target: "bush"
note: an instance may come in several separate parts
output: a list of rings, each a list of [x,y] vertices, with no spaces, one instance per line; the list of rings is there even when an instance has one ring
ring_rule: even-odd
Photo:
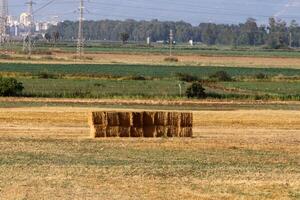
[[[164,60],[164,61],[169,62],[178,62],[179,61],[178,58],[174,57],[166,57]]]
[[[21,82],[18,82],[16,79],[12,78],[4,78],[0,77],[0,96],[16,96],[20,95],[24,88]]]
[[[178,76],[180,81],[189,82],[194,82],[199,81],[199,78],[196,76],[194,76],[189,74],[179,73],[176,75]]]
[[[42,72],[39,72],[38,74],[38,78],[41,79],[57,79],[58,77],[58,75],[49,73],[46,71]]]
[[[11,56],[9,55],[4,54],[0,54],[0,59],[11,59]]]
[[[266,79],[269,77],[267,75],[262,73],[257,73],[259,74],[255,74],[254,77],[257,79]]]
[[[133,76],[132,75],[131,80],[147,80],[144,76],[136,75],[137,76]]]
[[[233,80],[232,78],[227,72],[223,71],[219,71],[209,76],[209,78],[215,80],[220,81],[224,81],[224,82],[228,81],[232,81]]]
[[[203,88],[201,83],[194,83],[187,89],[186,94],[188,98],[196,98],[200,99],[202,98],[206,98],[207,96],[205,92],[205,89]]]

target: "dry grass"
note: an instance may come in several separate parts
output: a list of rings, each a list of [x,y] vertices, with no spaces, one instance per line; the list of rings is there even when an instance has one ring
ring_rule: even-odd
[[[25,63],[31,62],[32,63],[58,64],[79,63],[88,64],[86,63],[95,64],[95,63],[102,64],[116,64],[114,63],[123,64],[156,64],[160,65],[170,64],[167,62],[165,62],[165,55],[145,54],[138,54],[134,55],[130,54],[114,53],[108,53],[86,54],[86,56],[91,59],[82,61],[74,59],[72,54],[60,53],[55,53],[52,60],[47,59],[43,59],[43,56],[39,55],[33,55],[31,60],[26,60],[26,57],[18,56],[18,60],[14,59],[10,60],[1,59],[0,61],[6,63],[12,62]],[[184,65],[207,66],[221,66],[244,67],[264,67],[281,68],[285,67],[300,69],[300,58],[287,58],[273,57],[269,58],[265,57],[250,57],[220,56],[216,56],[188,55],[181,55],[177,57],[179,62],[174,63],[172,64]]]
[[[77,108],[42,108],[0,109],[0,199],[300,199],[300,171],[299,166],[300,154],[300,111],[206,111],[194,113],[195,127],[195,138],[151,139],[124,139],[116,138],[93,140],[89,139],[89,129],[87,121],[88,112],[95,109]]]

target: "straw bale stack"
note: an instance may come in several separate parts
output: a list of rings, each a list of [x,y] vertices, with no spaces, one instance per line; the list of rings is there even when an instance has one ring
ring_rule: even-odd
[[[119,114],[118,112],[119,121],[119,125],[122,127],[128,127],[132,126],[133,122],[132,121],[132,113],[128,112],[120,112]]]
[[[137,127],[142,128],[143,126],[143,113],[139,112],[133,112],[132,115],[132,124],[133,122],[132,126],[134,127]]]
[[[129,127],[119,127],[119,137],[130,137],[131,133],[131,128]]]
[[[131,127],[130,130],[130,136],[133,137],[143,137],[144,136],[143,129],[144,128],[136,127]]]
[[[166,112],[92,112],[89,117],[89,124],[91,128],[91,137],[95,138],[98,137],[192,137],[193,117],[193,113]]]
[[[119,115],[119,113],[115,112],[108,112],[107,115],[107,125],[112,127],[116,126],[120,126]]]
[[[165,112],[155,112],[154,121],[155,125],[158,126],[166,126],[167,124],[167,115],[169,115]]]
[[[107,113],[105,112],[92,112],[89,116],[89,124],[90,126],[95,125],[107,125]]]
[[[181,113],[181,117],[180,122],[181,125],[179,126],[184,127],[192,127],[193,125],[193,114],[191,113]]]
[[[106,137],[106,126],[98,125],[93,125],[91,128],[91,133],[90,133],[92,138],[105,137]]]
[[[167,116],[167,125],[170,126],[180,127],[181,117],[181,113],[173,112],[169,112]]]

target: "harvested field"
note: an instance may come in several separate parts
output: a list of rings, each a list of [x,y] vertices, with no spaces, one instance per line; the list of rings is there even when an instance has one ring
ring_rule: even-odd
[[[93,108],[18,108],[0,109],[0,199],[136,199],[299,199],[300,191],[300,171],[299,167],[300,153],[300,111],[245,110],[227,111],[206,111],[194,112],[194,138],[150,139],[136,139],[110,138],[93,140],[89,139],[89,127],[87,121],[88,113],[92,110],[102,110]],[[157,115],[156,119],[164,119],[162,115]],[[165,120],[159,120],[163,125]]]
[[[183,64],[199,66],[213,66],[254,67],[275,67],[281,68],[283,67],[300,69],[299,58],[266,57],[244,56],[222,56],[214,55],[212,60],[212,56],[194,55],[179,55],[175,57],[177,57],[179,61],[178,64],[182,65]],[[115,53],[99,53],[95,54],[86,54],[86,56],[93,58],[92,60],[76,61],[76,63],[89,64],[112,64],[116,63],[129,64],[168,64],[164,60],[166,56],[165,55],[145,54],[137,54]],[[30,62],[39,64],[44,63],[60,64],[64,63],[67,64],[74,63],[73,54],[66,54],[58,53],[55,55],[59,60],[45,60],[41,59],[41,56],[34,56]],[[28,63],[28,60],[17,59],[19,60],[1,60],[1,62],[6,63]]]

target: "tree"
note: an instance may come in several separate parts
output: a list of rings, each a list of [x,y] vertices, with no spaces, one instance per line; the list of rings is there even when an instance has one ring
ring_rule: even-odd
[[[211,79],[219,81],[224,81],[224,82],[228,81],[232,81],[232,78],[227,72],[223,71],[217,71],[217,72],[209,76]]]
[[[289,44],[289,36],[288,29],[286,25],[286,22],[279,20],[277,22],[275,18],[270,18],[269,20],[269,24],[268,31],[269,31],[267,43],[270,48],[278,49],[281,48],[286,48]]]
[[[51,40],[51,35],[49,33],[45,33],[44,37],[47,41],[48,42],[52,41]]]
[[[129,38],[130,37],[128,33],[127,33],[124,32],[120,34],[120,39],[121,39],[123,44],[127,43],[127,42]]]
[[[194,83],[189,87],[187,88],[186,95],[189,98],[196,98],[200,99],[202,98],[206,98],[207,96],[205,92],[205,90],[202,85],[201,83],[197,82],[198,83]]]
[[[58,31],[52,33],[52,37],[55,43],[59,40],[60,35]]]
[[[21,82],[18,82],[16,79],[12,78],[6,78],[0,77],[0,96],[16,96],[20,94],[24,88]]]
[[[250,45],[252,46],[258,44],[258,42],[259,30],[255,19],[251,18],[248,18],[245,24],[242,24],[240,30],[241,28],[241,34],[239,39],[239,43],[243,45]]]
[[[217,25],[212,23],[207,23],[209,24],[200,24],[200,26],[204,26],[204,30],[202,35],[203,39],[202,37],[203,42],[209,45],[215,45],[216,43],[216,41],[218,37],[218,30]]]

